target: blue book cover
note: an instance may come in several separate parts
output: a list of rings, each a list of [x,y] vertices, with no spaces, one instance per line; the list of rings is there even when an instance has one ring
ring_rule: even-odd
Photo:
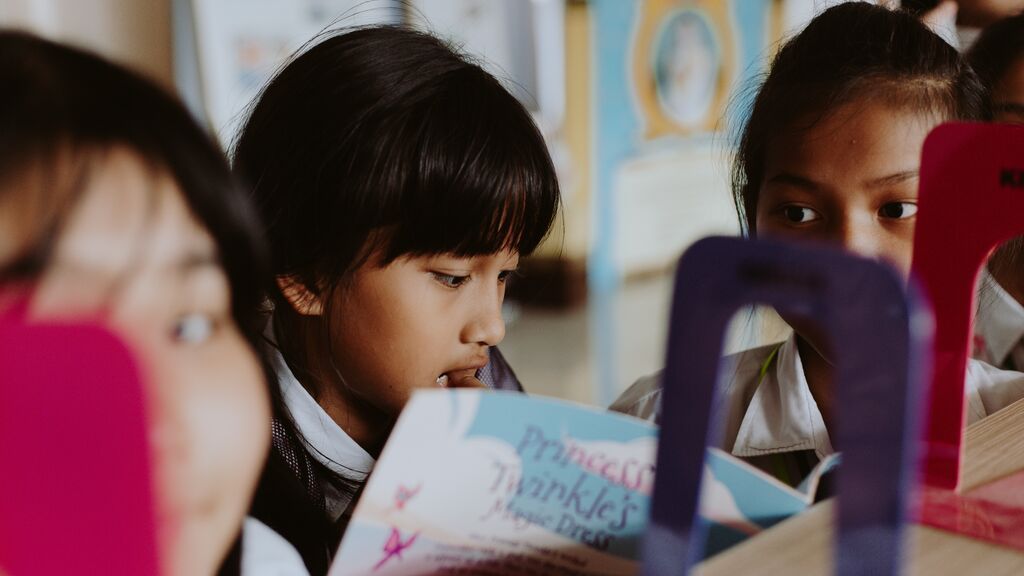
[[[461,390],[418,391],[402,413],[359,502],[334,563],[331,575],[356,574],[402,575],[443,573],[460,574],[631,574],[637,571],[641,537],[647,524],[654,477],[657,428],[633,418],[566,402],[514,393]]]
[[[359,501],[332,568],[331,575],[508,574],[564,575],[569,574],[625,575],[638,572],[642,537],[647,526],[655,472],[657,427],[642,420],[568,402],[513,393],[469,390],[418,391],[403,411]],[[750,534],[808,506],[814,487],[802,491],[788,487],[739,460],[713,449],[705,465],[705,506],[701,506],[709,521]]]

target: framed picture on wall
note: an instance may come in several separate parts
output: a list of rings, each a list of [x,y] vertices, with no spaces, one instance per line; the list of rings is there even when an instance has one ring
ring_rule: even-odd
[[[276,70],[293,54],[318,34],[332,29],[371,24],[401,22],[403,14],[399,0],[174,0],[174,29],[176,82],[184,97],[196,114],[205,120],[225,145],[230,143],[247,107]]]

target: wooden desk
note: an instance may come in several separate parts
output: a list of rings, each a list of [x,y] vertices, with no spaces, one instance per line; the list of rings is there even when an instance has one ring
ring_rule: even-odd
[[[723,576],[775,574],[832,575],[833,501],[826,501],[699,565],[696,572],[701,576]],[[907,531],[909,538],[909,565],[904,564],[904,573],[923,576],[982,574],[989,576],[1024,574],[1024,552],[998,546],[927,527],[912,524]],[[973,488],[1024,468],[1024,399],[969,427],[966,436],[966,448],[962,483],[966,489]]]
[[[1024,469],[1024,400],[1021,400],[968,427],[966,435],[965,459],[963,464],[962,485],[965,492],[969,490],[1017,471]]]

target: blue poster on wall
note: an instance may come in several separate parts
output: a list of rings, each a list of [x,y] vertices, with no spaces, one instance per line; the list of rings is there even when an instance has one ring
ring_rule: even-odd
[[[592,241],[587,266],[592,299],[591,322],[595,327],[593,345],[599,404],[611,402],[623,384],[617,367],[619,343],[617,286],[623,277],[667,269],[685,248],[703,236],[738,234],[739,228],[729,185],[730,131],[740,124],[754,92],[750,86],[764,70],[768,56],[790,17],[784,14],[787,4],[778,0],[594,0],[589,3],[593,108],[591,173]]]
[[[596,0],[589,3],[592,17],[595,145],[594,174],[595,237],[590,258],[591,282],[598,287],[615,283],[621,276],[666,266],[691,242],[710,233],[734,233],[738,230],[728,190],[728,132],[744,114],[752,90],[741,91],[762,71],[770,44],[781,34],[782,2],[767,0],[650,0],[646,1]]]

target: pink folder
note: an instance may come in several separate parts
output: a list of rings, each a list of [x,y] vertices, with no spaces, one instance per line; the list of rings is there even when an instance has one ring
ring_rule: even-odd
[[[1004,241],[1024,233],[1024,127],[988,124],[947,124],[934,130],[925,142],[921,170],[919,208],[912,270],[934,307],[936,323],[933,374],[923,451],[923,485],[918,495],[918,520],[924,524],[1024,550],[1024,473],[1017,473],[964,493],[959,491],[964,429],[964,378],[972,340],[976,277],[992,249]]]
[[[1024,127],[988,124],[946,124],[934,130],[925,141],[920,177],[920,191],[912,269],[935,312],[934,367],[925,439],[923,472],[925,484],[951,489],[958,485],[964,423],[964,380],[971,339],[975,305],[974,290],[979,271],[992,249],[1005,240],[1024,234]]]
[[[0,317],[0,570],[9,576],[104,575],[157,575],[158,566],[144,394],[134,360],[125,346],[108,331],[94,325],[27,325],[12,317]]]

